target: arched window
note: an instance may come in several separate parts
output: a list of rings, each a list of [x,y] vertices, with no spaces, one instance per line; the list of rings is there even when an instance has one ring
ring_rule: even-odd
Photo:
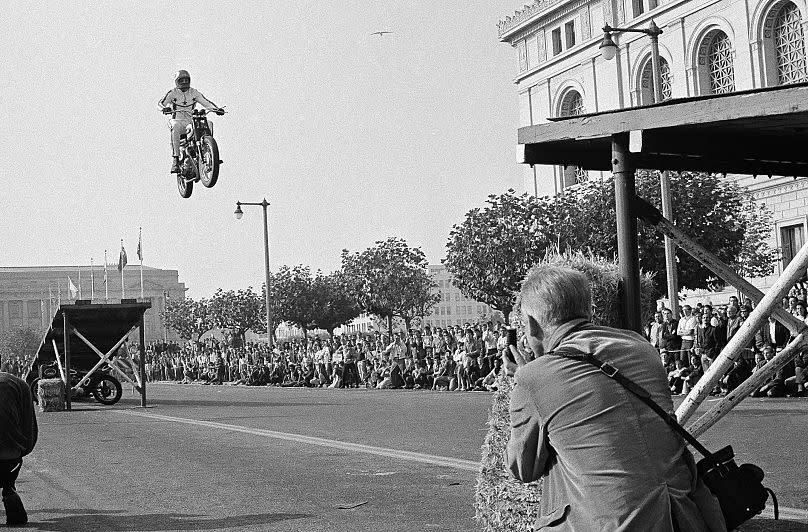
[[[772,36],[777,64],[778,84],[786,84],[800,82],[806,80],[806,62],[804,41],[800,10],[793,2],[787,2],[779,7],[774,17],[772,28]]]
[[[654,103],[654,94],[652,60],[649,56],[643,68],[640,78],[638,96],[638,105],[646,105]],[[672,77],[669,65],[664,58],[660,57],[660,68],[662,92],[662,101],[669,100],[672,96]]]
[[[577,90],[569,90],[563,97],[560,108],[559,116],[563,117],[576,116],[585,114],[585,108],[582,96]],[[584,182],[588,180],[588,173],[585,169],[575,166],[563,167],[563,188]]]
[[[734,74],[734,56],[730,39],[724,31],[716,29],[706,34],[701,43],[698,54],[698,81],[700,94],[721,94],[735,91]]]

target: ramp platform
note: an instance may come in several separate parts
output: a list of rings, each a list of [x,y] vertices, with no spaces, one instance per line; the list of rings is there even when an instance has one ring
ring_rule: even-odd
[[[56,312],[34,358],[26,378],[29,385],[42,376],[40,367],[56,362],[59,370],[59,375],[66,384],[66,407],[70,410],[71,386],[67,378],[75,371],[84,374],[79,381],[72,383],[72,388],[82,386],[93,373],[107,365],[116,377],[133,385],[141,395],[141,406],[146,406],[144,312],[152,307],[150,303],[124,299],[121,303],[103,304],[80,300],[73,304],[60,306]],[[132,360],[125,361],[116,356],[120,347],[137,328],[139,332],[139,354],[137,367],[126,368],[124,364]],[[130,377],[124,369],[131,369],[134,378]]]

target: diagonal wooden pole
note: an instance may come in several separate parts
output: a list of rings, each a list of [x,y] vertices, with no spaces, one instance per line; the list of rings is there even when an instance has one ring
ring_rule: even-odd
[[[729,394],[690,425],[688,429],[694,436],[698,436],[711,427],[751,393],[756,390],[775,373],[792,360],[797,354],[803,350],[808,342],[808,336],[804,333],[799,333],[784,349]]]
[[[804,245],[775,283],[766,294],[724,349],[702,378],[698,381],[685,400],[678,408],[676,414],[680,423],[685,423],[694,413],[703,400],[718,383],[740,354],[740,349],[752,340],[756,331],[758,331],[775,309],[780,307],[782,299],[799,279],[803,276],[808,265],[808,245]],[[771,374],[771,368],[764,368],[759,371],[765,374]]]
[[[775,299],[775,305],[768,309],[761,309],[765,295],[717,257],[684,233],[647,201],[637,197],[635,201],[635,211],[639,217],[673,240],[676,244],[714,272],[725,281],[740,289],[756,302],[758,306],[722,351],[705,376],[699,382],[680,406],[676,413],[680,423],[686,422],[739,356],[742,348],[748,344],[766,320],[770,314],[786,326],[793,335],[799,334],[807,326],[803,322],[780,307],[779,303],[784,294]],[[711,425],[735,406],[737,402],[731,403],[726,397],[714,408],[719,408],[725,401],[729,405]],[[783,286],[786,293],[801,276],[805,266],[797,269],[796,278]],[[769,368],[765,368],[767,376],[774,372]],[[789,267],[798,262],[796,256]],[[787,275],[788,267],[780,279]],[[797,352],[793,352],[791,357],[796,356]]]

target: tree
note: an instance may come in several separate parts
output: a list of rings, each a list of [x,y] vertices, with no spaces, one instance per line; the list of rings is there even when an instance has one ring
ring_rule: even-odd
[[[407,327],[414,316],[427,313],[438,300],[438,294],[432,292],[437,286],[429,275],[426,257],[420,248],[410,248],[404,239],[390,237],[384,241],[377,241],[375,245],[361,252],[350,253],[347,249],[342,251],[342,271],[346,276],[347,282],[361,309],[388,321],[388,331],[392,326],[392,319],[397,316],[403,319]]]
[[[250,286],[246,289],[224,291],[220,288],[214,294],[209,303],[209,308],[211,320],[215,327],[229,330],[233,335],[238,345],[243,345],[245,341],[245,333],[249,330],[256,332],[264,330],[266,323],[264,300]]]
[[[312,282],[311,290],[313,306],[312,322],[319,328],[327,331],[329,335],[333,335],[333,329],[350,321],[359,315],[361,311],[355,297],[350,291],[350,284],[346,275],[342,272],[335,272],[328,275],[324,275],[318,271]]]
[[[198,341],[200,337],[214,327],[209,310],[209,301],[203,298],[197,301],[191,298],[170,298],[166,300],[166,306],[161,315],[165,325],[178,333],[180,337],[186,340]]]
[[[314,327],[314,305],[312,287],[312,277],[309,267],[301,265],[291,267],[283,265],[273,277],[273,292],[277,299],[278,319],[299,326],[302,330],[306,339],[307,332]]]
[[[532,197],[527,194],[517,195],[512,189],[499,196],[489,195],[484,208],[475,208],[468,212],[464,221],[452,228],[447,245],[447,256],[444,263],[455,284],[466,297],[483,302],[502,312],[507,323],[515,302],[515,295],[529,268],[543,256],[550,245],[554,241],[552,199]]]
[[[763,276],[771,273],[776,255],[766,241],[770,230],[770,214],[763,208],[756,205],[751,197],[736,182],[723,179],[714,174],[698,173],[671,173],[670,179],[673,202],[673,219],[679,228],[745,276]],[[553,199],[555,228],[561,250],[591,249],[595,254],[606,257],[617,256],[617,246],[613,178],[594,180],[566,190],[564,194]],[[639,226],[639,257],[642,270],[656,273],[657,296],[663,295],[666,284],[664,236],[652,227],[641,222]],[[716,278],[714,273],[681,249],[677,254],[677,270],[680,288],[720,289],[724,283]],[[638,195],[661,209],[659,176],[657,172],[637,171],[636,186]]]

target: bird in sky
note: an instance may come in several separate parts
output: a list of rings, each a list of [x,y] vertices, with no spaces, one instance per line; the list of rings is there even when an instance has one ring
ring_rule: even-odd
[[[371,35],[377,35],[382,36],[385,34],[390,34],[394,32],[390,31],[378,31],[376,32],[372,32]]]

